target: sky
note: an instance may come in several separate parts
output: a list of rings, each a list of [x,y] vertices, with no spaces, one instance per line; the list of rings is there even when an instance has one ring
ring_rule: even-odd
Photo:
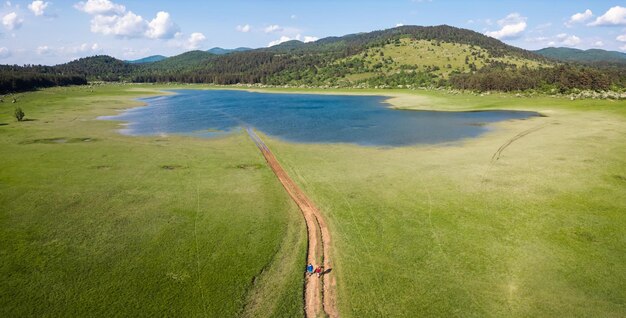
[[[614,0],[579,1],[575,0],[526,0],[522,1],[452,0],[318,0],[314,1],[284,0],[173,1],[169,0],[14,0],[0,2],[0,40],[0,64],[35,64],[54,65],[82,57],[104,54],[125,60],[131,60],[157,54],[171,56],[197,49],[248,47],[256,48],[269,46],[295,39],[308,42],[327,37],[392,28],[401,25],[449,25],[473,30],[525,49],[537,49],[550,46],[586,49],[597,48],[626,52],[626,2]]]

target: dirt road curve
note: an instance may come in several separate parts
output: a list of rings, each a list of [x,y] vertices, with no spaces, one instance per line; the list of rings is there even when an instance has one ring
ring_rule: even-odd
[[[322,316],[324,314],[332,318],[339,316],[336,306],[336,294],[335,296],[336,284],[335,275],[328,271],[333,269],[330,257],[330,246],[331,240],[328,228],[321,214],[312,202],[287,174],[269,149],[252,128],[248,127],[247,132],[260,150],[271,168],[288,193],[299,207],[303,215],[306,222],[308,235],[308,243],[307,262],[316,265],[323,264],[325,269],[328,273],[319,278],[315,275],[311,276],[305,276],[305,312],[307,318],[313,318]],[[303,264],[303,272],[304,274],[305,264]]]

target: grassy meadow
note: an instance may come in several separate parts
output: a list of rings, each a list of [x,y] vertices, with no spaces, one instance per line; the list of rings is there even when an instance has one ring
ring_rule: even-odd
[[[576,101],[546,97],[520,98],[502,94],[486,96],[451,95],[435,92],[419,92],[416,96],[398,95],[390,101],[395,108],[456,110],[499,109],[536,110],[547,116],[496,124],[482,137],[444,145],[421,145],[399,148],[381,148],[346,145],[304,145],[271,140],[268,144],[292,176],[319,206],[329,221],[333,236],[340,313],[348,317],[624,317],[626,309],[626,102],[590,100]],[[498,156],[495,152],[512,141]]]
[[[7,102],[0,104],[0,255],[0,317],[54,316],[77,317],[85,316],[182,317],[207,316],[217,317],[242,316],[302,316],[302,264],[305,260],[306,233],[300,212],[285,193],[254,145],[244,133],[212,140],[172,136],[128,137],[116,133],[118,123],[96,120],[98,115],[112,115],[122,109],[139,105],[133,98],[156,93],[140,86],[106,85],[108,86],[57,88],[19,95],[16,105]],[[18,123],[12,116],[15,105],[25,110],[27,121]]]
[[[512,109],[540,111],[545,117],[499,123],[481,137],[448,144],[391,148],[363,147],[341,144],[294,144],[263,136],[280,162],[325,214],[333,235],[338,304],[342,317],[590,317],[624,317],[626,312],[626,102],[591,100],[575,101],[546,97],[517,98],[506,94],[479,96],[428,92],[357,90],[330,91],[312,90],[308,93],[389,94],[392,108],[453,110]],[[197,316],[302,317],[302,265],[305,261],[306,235],[303,219],[246,135],[239,133],[215,140],[173,136],[129,137],[116,134],[116,123],[94,119],[139,104],[131,99],[156,93],[146,86],[112,85],[92,88],[57,88],[19,95],[18,102],[32,121],[16,123],[11,103],[0,104],[0,256],[0,315],[5,316]],[[298,92],[275,88],[266,92]]]

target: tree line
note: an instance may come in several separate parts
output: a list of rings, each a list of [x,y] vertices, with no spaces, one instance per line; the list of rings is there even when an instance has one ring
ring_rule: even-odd
[[[107,62],[101,59],[96,63],[91,65],[85,61],[80,62],[90,66],[83,68],[76,65],[58,67],[36,66],[0,66],[0,94],[25,91],[55,86],[84,85],[90,80],[107,81],[126,81],[140,83],[156,83],[163,82],[229,84],[245,83],[249,84],[326,86],[357,85],[364,84],[369,87],[428,86],[450,87],[458,89],[482,91],[503,91],[507,92],[530,90],[567,92],[573,89],[592,90],[619,90],[626,87],[626,70],[622,68],[599,68],[569,64],[534,69],[509,65],[494,64],[466,73],[452,73],[448,79],[443,79],[432,71],[401,70],[392,74],[380,74],[358,82],[350,84],[341,80],[353,70],[364,67],[356,62],[330,63],[334,60],[325,56],[313,55],[276,54],[268,52],[255,52],[247,55],[233,54],[219,60],[212,60],[196,65],[195,69],[185,69],[170,71],[166,69],[150,69]]]
[[[623,88],[626,83],[626,72],[617,70],[603,70],[584,66],[570,65],[561,65],[554,67],[547,67],[535,69],[523,68],[504,68],[497,66],[485,67],[473,73],[463,73],[453,74],[449,80],[449,85],[458,89],[482,91],[506,91],[504,92],[531,90],[549,91],[556,90],[563,94],[573,89],[604,91],[615,88]]]
[[[44,88],[57,86],[80,85],[86,85],[88,82],[85,76],[73,74],[65,74],[59,73],[50,67],[42,66],[0,66],[0,94],[5,94],[13,92],[20,92],[34,90],[40,88]]]

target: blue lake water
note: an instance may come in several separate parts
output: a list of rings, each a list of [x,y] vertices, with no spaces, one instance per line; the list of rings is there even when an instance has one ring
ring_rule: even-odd
[[[539,114],[533,112],[503,111],[459,112],[412,111],[389,109],[385,97],[373,96],[310,95],[306,94],[272,94],[230,90],[180,90],[174,95],[142,99],[149,106],[131,109],[116,116],[108,116],[103,119],[127,121],[127,125],[122,133],[136,135],[182,134],[209,137],[223,135],[246,126],[250,126],[268,135],[288,141],[310,143],[348,143],[372,146],[401,146],[417,144],[429,144],[449,142],[480,135],[488,130],[487,124],[512,119],[525,119]]]

